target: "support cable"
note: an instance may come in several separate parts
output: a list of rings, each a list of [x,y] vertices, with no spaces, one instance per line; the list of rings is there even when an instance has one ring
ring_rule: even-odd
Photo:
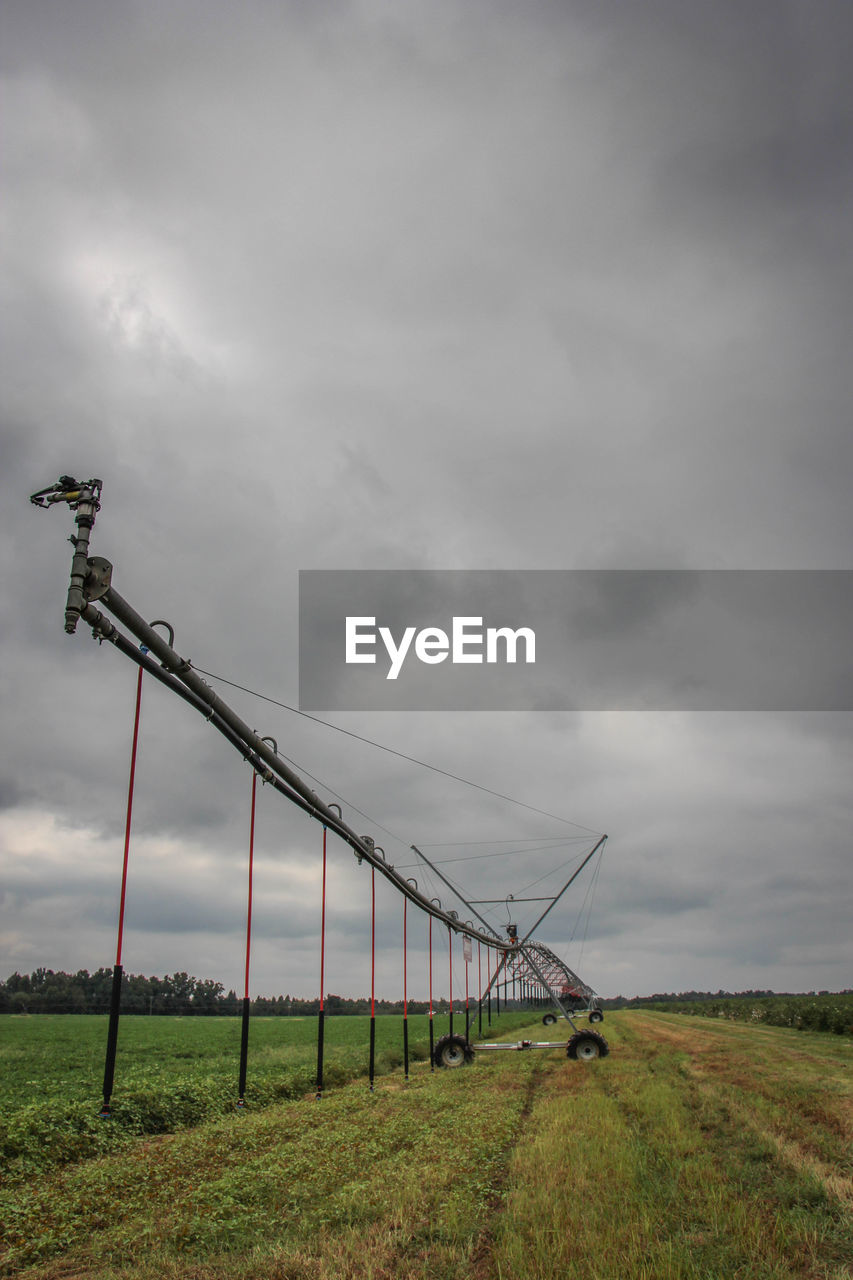
[[[194,665],[193,669],[199,673],[322,726],[460,783],[517,806],[594,835],[599,833],[578,823],[509,796],[426,762],[317,717],[290,705]]]
[[[490,853],[473,854],[452,858],[434,859],[434,865],[448,865],[479,860],[492,860],[497,858],[525,856],[529,854],[544,851],[551,851],[555,852],[571,843],[589,843],[589,837],[540,837],[551,843],[539,844],[527,847],[515,848],[507,850],[495,850]],[[408,864],[399,864],[401,870],[419,865],[417,862]],[[418,848],[432,848],[441,846],[426,844]],[[558,865],[557,870],[568,863]],[[491,840],[477,843],[492,843]]]
[[[582,968],[583,955],[586,943],[589,926],[597,887],[603,860],[603,850],[595,868],[592,879],[591,892],[589,896],[589,906],[587,911],[581,945],[578,967]]]

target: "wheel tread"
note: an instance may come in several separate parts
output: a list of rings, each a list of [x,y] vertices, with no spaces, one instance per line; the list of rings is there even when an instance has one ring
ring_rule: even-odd
[[[436,1067],[443,1068],[456,1068],[472,1063],[475,1054],[463,1036],[456,1034],[446,1034],[437,1041],[434,1047],[433,1062]]]
[[[597,1052],[594,1056],[600,1058],[607,1056],[609,1052],[609,1047],[603,1035],[597,1032],[589,1030],[584,1030],[575,1033],[567,1043],[567,1055],[570,1059],[579,1060],[579,1049],[591,1042],[596,1046]],[[580,1060],[593,1060],[585,1055]]]

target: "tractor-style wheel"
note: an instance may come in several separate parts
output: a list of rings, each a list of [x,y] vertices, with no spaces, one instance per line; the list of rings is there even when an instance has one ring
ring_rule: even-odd
[[[556,1015],[552,1013],[546,1013],[542,1019],[543,1024],[547,1026],[552,1025],[556,1023],[557,1019]]]
[[[567,1045],[567,1055],[570,1059],[586,1061],[590,1061],[605,1056],[609,1053],[609,1046],[601,1034],[591,1031],[580,1031],[571,1037]]]
[[[469,1064],[475,1055],[463,1036],[454,1034],[449,1034],[440,1038],[434,1048],[433,1060],[436,1067],[454,1068]]]
[[[598,1009],[593,1009],[589,1015],[589,1022],[592,1024],[601,1023],[604,1019],[604,1015],[602,1011]]]

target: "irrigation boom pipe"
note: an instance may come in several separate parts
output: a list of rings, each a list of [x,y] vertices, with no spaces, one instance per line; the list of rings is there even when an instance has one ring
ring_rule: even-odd
[[[234,731],[226,722],[191,690],[181,683],[165,668],[156,663],[113,626],[109,620],[90,605],[84,608],[81,615],[84,621],[91,625],[96,639],[109,641],[123,654],[195,709],[209,721],[261,776],[263,781],[311,816],[317,817],[316,804],[310,804],[287,787],[282,780],[271,773],[260,758]],[[462,930],[462,926],[433,905],[429,919],[436,917],[455,929]],[[410,892],[405,895],[419,907],[422,903],[422,896]],[[331,804],[330,809],[338,809],[338,804]],[[379,867],[388,865],[376,862]],[[480,939],[476,932],[472,935]]]
[[[96,638],[110,640],[125,654],[147,669],[208,719],[278,791],[349,844],[358,858],[367,861],[418,907],[447,924],[449,928],[508,951],[512,945],[461,923],[455,913],[446,912],[426,898],[389,864],[374,852],[373,842],[357,833],[311,790],[298,774],[283,762],[272,750],[194,670],[189,662],[155,631],[111,585],[104,590],[101,584],[111,576],[110,564],[98,556],[92,560],[84,594],[99,601],[143,644],[158,658],[162,666],[146,660],[103,614],[89,602],[81,609],[80,616],[91,627]]]
[[[461,923],[455,910],[445,911],[436,900],[430,900],[386,862],[371,837],[358,835],[330,806],[321,801],[296,772],[288,767],[278,756],[193,669],[191,663],[174,650],[172,628],[168,644],[112,586],[112,564],[101,556],[88,557],[90,536],[100,507],[101,479],[79,482],[70,476],[61,476],[58,482],[30,496],[31,503],[43,508],[64,502],[76,513],[77,534],[70,539],[74,547],[65,617],[65,632],[74,634],[79,618],[89,624],[96,639],[109,641],[200,712],[275,789],[350,845],[360,862],[365,859],[401,893],[430,916],[441,920],[452,930],[492,946],[506,955],[518,946],[517,940],[503,941],[482,916],[466,903],[489,932],[482,933],[469,922]],[[94,605],[97,599],[161,662],[161,668],[138,651]],[[537,927],[605,840],[603,836],[533,927]],[[436,872],[458,897],[462,897],[440,872]]]

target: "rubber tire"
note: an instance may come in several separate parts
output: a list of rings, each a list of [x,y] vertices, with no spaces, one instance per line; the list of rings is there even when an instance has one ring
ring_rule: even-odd
[[[549,1026],[555,1024],[557,1020],[557,1016],[552,1013],[547,1013],[543,1016],[542,1021],[544,1025]]]
[[[593,1009],[589,1015],[589,1020],[590,1024],[594,1024],[602,1022],[604,1019],[604,1015],[602,1011],[598,1009]]]
[[[434,1047],[433,1062],[436,1067],[457,1068],[472,1063],[475,1054],[463,1036],[455,1034],[447,1034],[439,1039]]]
[[[591,1061],[601,1057],[605,1057],[609,1052],[609,1047],[602,1034],[592,1031],[585,1030],[575,1033],[569,1040],[567,1046],[567,1057],[573,1060]]]

